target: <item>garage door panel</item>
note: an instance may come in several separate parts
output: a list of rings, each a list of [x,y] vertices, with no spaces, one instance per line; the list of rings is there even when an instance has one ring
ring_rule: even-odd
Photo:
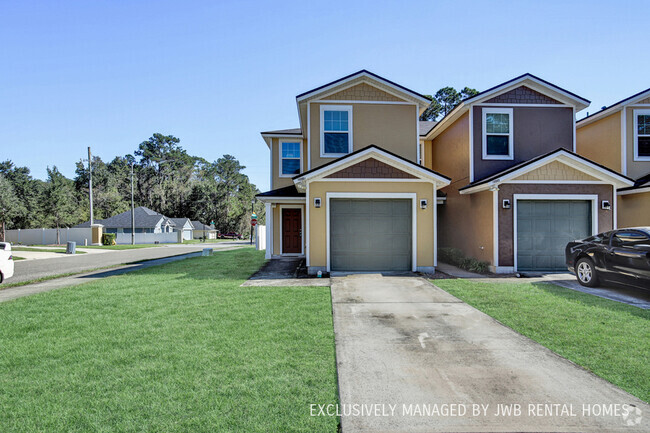
[[[412,234],[412,222],[411,218],[412,206],[411,200],[401,199],[330,199],[330,268],[335,271],[362,271],[411,270]]]
[[[521,271],[554,271],[565,270],[564,251],[566,244],[570,241],[586,237],[591,234],[591,202],[584,200],[517,200],[517,268]]]

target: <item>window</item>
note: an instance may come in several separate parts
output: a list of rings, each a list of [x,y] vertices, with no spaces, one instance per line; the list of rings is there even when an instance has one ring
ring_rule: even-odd
[[[615,247],[631,247],[637,245],[644,244],[648,244],[648,237],[641,232],[633,231],[619,231],[614,234],[611,239],[611,245]]]
[[[634,160],[641,160],[650,161],[650,110],[634,110]]]
[[[344,155],[351,152],[352,146],[352,138],[350,133],[352,130],[352,106],[343,106],[321,105],[321,156],[330,157],[336,157]]]
[[[513,159],[513,110],[510,108],[483,108],[483,144],[482,149],[483,159],[491,159],[506,160]]]
[[[300,173],[301,165],[301,142],[286,142],[280,141],[280,177],[291,177]]]

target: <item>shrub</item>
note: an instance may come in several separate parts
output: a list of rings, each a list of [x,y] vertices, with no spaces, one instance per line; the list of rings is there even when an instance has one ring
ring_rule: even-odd
[[[104,233],[102,236],[102,244],[106,246],[116,245],[116,234],[114,233]]]
[[[489,262],[480,261],[474,258],[465,257],[464,253],[460,250],[456,248],[438,248],[438,257],[440,261],[450,264],[471,272],[482,273],[487,273],[489,268]]]

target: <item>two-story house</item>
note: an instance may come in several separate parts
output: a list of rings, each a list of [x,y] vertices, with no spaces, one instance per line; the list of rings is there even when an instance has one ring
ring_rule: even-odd
[[[449,178],[419,164],[420,150],[419,117],[431,102],[423,95],[364,70],[296,96],[300,128],[263,132],[262,136],[270,150],[271,191],[256,196],[266,204],[267,236],[267,258],[285,255],[304,255],[309,272],[392,270],[421,271],[432,272],[437,263],[436,211],[437,191],[450,183]]]
[[[431,272],[437,264],[437,245],[459,248],[468,256],[488,261],[495,272],[565,269],[563,252],[568,241],[612,228],[615,224],[616,190],[634,185],[630,179],[575,153],[575,113],[589,105],[588,100],[528,74],[506,82],[464,101],[438,123],[417,121],[430,102],[425,96],[364,70],[297,96],[300,128],[261,133],[271,153],[271,190],[257,196],[267,205],[267,258],[288,255],[305,255],[309,272],[410,270]]]
[[[442,170],[452,178],[452,183],[444,189],[446,201],[439,211],[440,246],[459,248],[468,256],[489,262],[494,272],[503,273],[523,271],[550,271],[566,269],[564,251],[567,242],[611,229],[615,226],[616,189],[632,185],[631,180],[576,153],[575,113],[589,106],[588,100],[532,75],[526,74],[496,86],[465,100],[433,127],[424,138],[425,163],[434,170]]]
[[[635,186],[619,189],[617,193],[618,211],[618,227],[650,226],[650,88],[624,99],[578,121],[576,125],[577,139],[577,153],[619,172],[635,180]]]

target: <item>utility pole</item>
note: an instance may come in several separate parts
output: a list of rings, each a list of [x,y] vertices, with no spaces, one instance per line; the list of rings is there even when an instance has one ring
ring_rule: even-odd
[[[90,226],[92,227],[94,223],[93,208],[93,203],[92,180],[92,165],[91,152],[91,148],[89,145],[88,150],[88,161],[89,183],[89,192],[90,214]]]
[[[135,227],[134,204],[134,162],[132,162],[131,165],[131,244],[135,246]]]

